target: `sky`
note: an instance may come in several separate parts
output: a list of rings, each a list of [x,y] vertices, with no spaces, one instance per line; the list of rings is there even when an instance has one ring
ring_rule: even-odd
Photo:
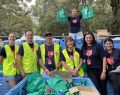
[[[37,0],[31,0],[33,1],[29,2],[25,0],[23,0],[23,2],[22,2],[18,0],[19,5],[24,8],[26,9],[24,10],[26,10],[30,8],[31,8],[32,5],[35,5],[35,1]],[[24,2],[27,6],[27,8],[24,7],[23,3]]]
[[[23,0],[28,6],[29,7],[36,4],[35,3],[36,0],[32,0],[30,3],[25,0]]]

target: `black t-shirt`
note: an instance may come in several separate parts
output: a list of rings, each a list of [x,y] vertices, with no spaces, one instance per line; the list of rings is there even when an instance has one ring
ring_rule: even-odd
[[[56,66],[55,66],[54,53],[54,45],[50,46],[49,46],[45,44],[45,67],[50,71],[51,71],[55,70]],[[38,53],[38,59],[41,59],[41,51],[39,46]]]
[[[83,59],[85,59],[87,66],[88,69],[92,69],[90,68],[95,69],[102,69],[103,65],[103,57],[105,57],[105,52],[103,48],[100,44],[96,43],[96,44],[89,47],[84,48],[83,45],[81,51],[82,51]]]
[[[6,58],[6,52],[5,47],[2,47],[0,50],[0,56],[4,56],[2,57]],[[14,51],[15,50],[15,46],[10,46],[11,50]]]
[[[65,61],[66,63],[66,60],[62,52],[60,54],[60,59],[61,61]],[[79,53],[79,54],[82,59],[82,54],[80,50],[77,48],[75,48],[75,51]],[[70,53],[67,49],[67,52],[69,56],[69,57],[73,57],[73,51],[71,52]]]
[[[18,55],[23,56],[24,56],[24,51],[23,44],[22,44],[19,46]],[[30,47],[33,48],[34,47],[34,43],[29,44]]]
[[[82,19],[82,15],[74,17],[69,16],[68,19],[70,27],[70,33],[76,33],[80,31],[80,20]]]
[[[120,63],[120,50],[116,48],[113,48],[113,51],[110,53],[109,53],[106,51],[105,50],[107,61],[108,67],[108,71],[115,70],[118,65],[119,67]]]

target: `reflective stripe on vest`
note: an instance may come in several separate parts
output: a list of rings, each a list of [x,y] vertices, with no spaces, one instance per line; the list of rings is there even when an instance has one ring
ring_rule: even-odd
[[[78,52],[74,51],[74,64],[73,62],[70,58],[65,48],[62,52],[66,60],[66,64],[72,69],[73,69],[75,68],[73,67],[77,68],[80,62],[80,56]],[[79,76],[83,77],[84,75],[84,73],[82,67],[79,72]],[[62,66],[62,71],[66,71],[67,70],[63,67]],[[76,66],[74,66],[74,65],[75,65]]]
[[[22,65],[25,72],[26,73],[31,73],[37,71],[37,63],[38,59],[37,58],[38,44],[36,43],[34,43],[34,46],[33,51],[27,42],[25,42],[23,43],[24,55],[22,61]]]
[[[14,76],[18,73],[20,73],[20,71],[18,69],[14,68],[14,63],[16,59],[17,61],[18,48],[20,48],[16,45],[15,44],[15,49],[14,54],[12,51],[9,45],[5,45],[4,48],[5,48],[6,56],[6,57],[3,61],[3,75],[8,76]]]
[[[58,62],[59,64],[60,52],[60,48],[59,44],[54,43],[54,58],[55,64],[57,67]],[[45,64],[45,44],[42,44],[40,47],[41,52],[41,56],[43,64]],[[43,70],[44,69],[40,68],[40,72],[42,75],[43,71]]]

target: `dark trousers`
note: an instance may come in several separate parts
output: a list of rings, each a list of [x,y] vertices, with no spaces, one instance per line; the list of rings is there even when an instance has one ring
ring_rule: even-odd
[[[118,73],[110,73],[109,76],[110,81],[112,82],[114,93],[114,95],[120,95],[120,74]]]
[[[101,80],[100,78],[102,70],[98,69],[88,69],[87,71],[89,79],[90,78],[97,89],[99,91],[100,95],[107,95],[107,81],[105,80]]]

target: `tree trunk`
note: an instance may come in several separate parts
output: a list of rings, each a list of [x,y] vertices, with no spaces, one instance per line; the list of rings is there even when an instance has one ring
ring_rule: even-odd
[[[111,5],[114,17],[113,18],[112,26],[111,30],[112,34],[116,34],[120,33],[120,0],[111,0],[111,4],[109,5]]]

